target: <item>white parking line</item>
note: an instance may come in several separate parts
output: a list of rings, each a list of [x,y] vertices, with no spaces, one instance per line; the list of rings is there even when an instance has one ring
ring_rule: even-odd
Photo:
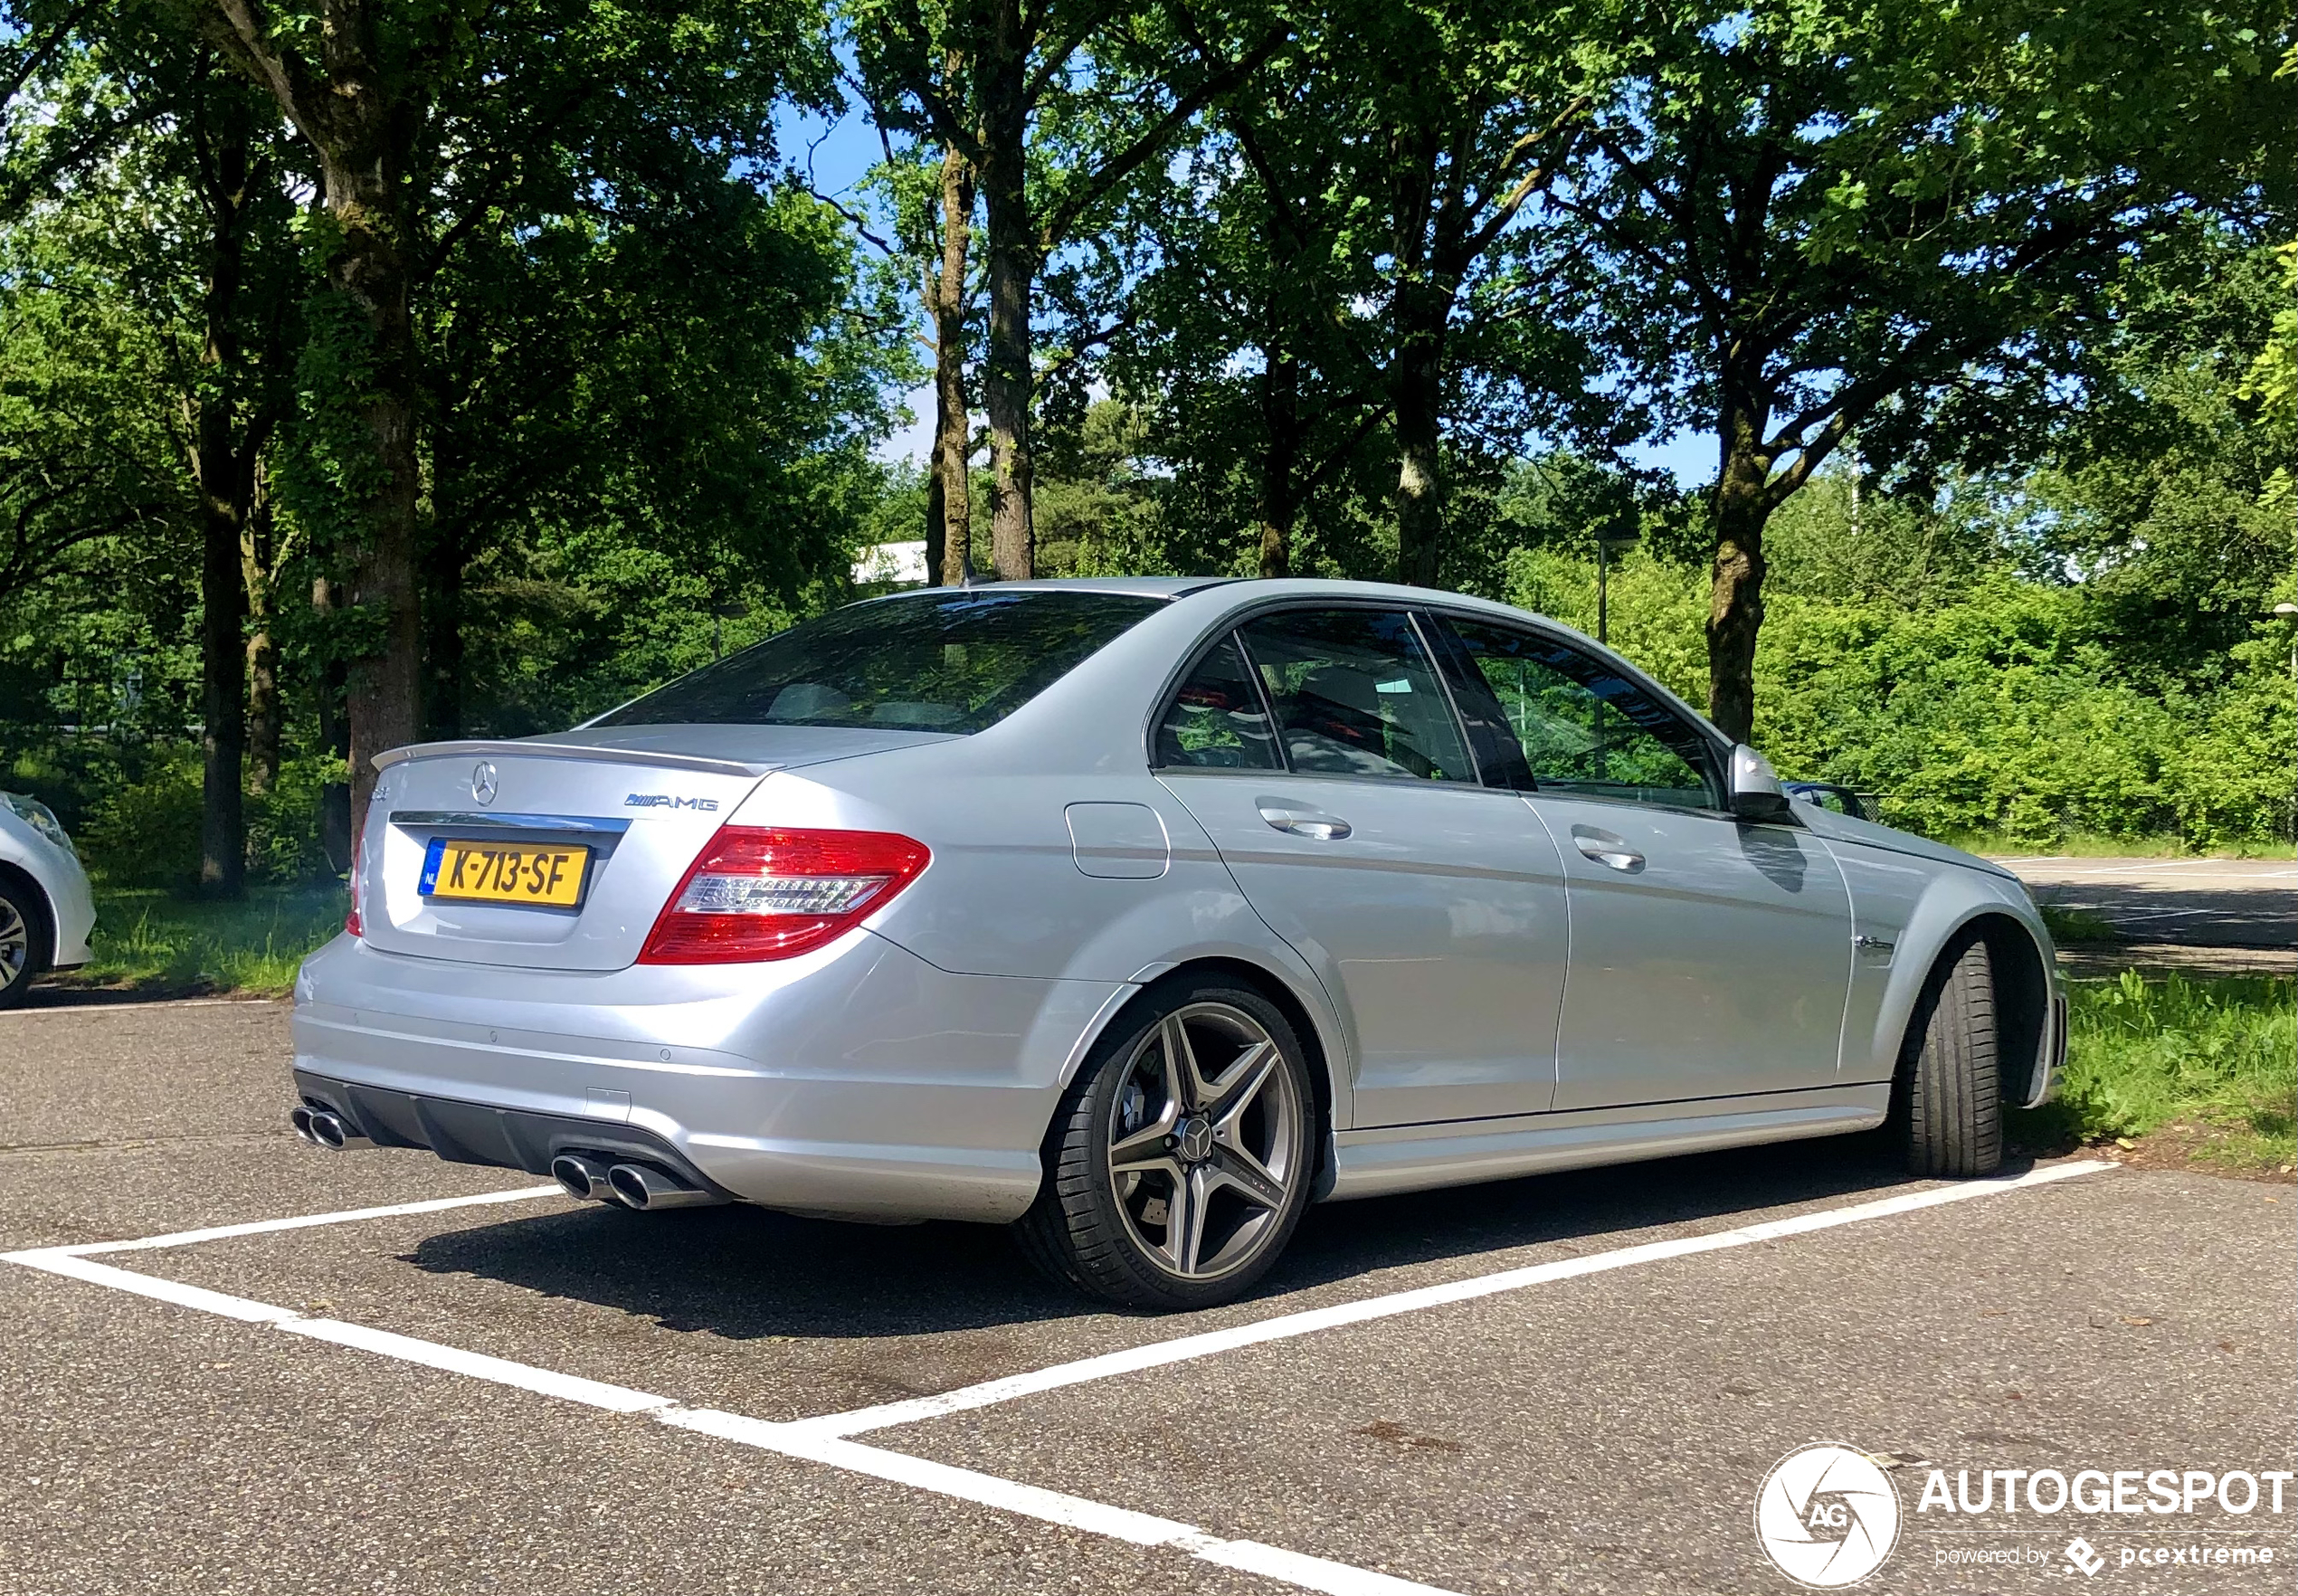
[[[442,1211],[460,1208],[530,1201],[545,1197],[565,1197],[564,1189],[554,1183],[493,1192],[208,1228],[144,1238],[43,1249],[43,1253],[80,1256],[185,1246],[237,1237],[409,1215]]]
[[[800,1421],[795,1427],[824,1436],[848,1436],[927,1420],[1066,1387],[1224,1353],[1237,1348],[1658,1260],[1714,1251],[2035,1186],[2117,1167],[2109,1162],[2087,1161],[2037,1168],[2011,1179],[1980,1180],[1710,1233],[1687,1236],[1548,1262],[1311,1310],[1085,1359],[921,1398]]]
[[[673,1399],[342,1321],[306,1317],[293,1310],[89,1261],[75,1248],[5,1253],[0,1260],[339,1345],[616,1413],[646,1415],[669,1426],[1139,1545],[1166,1548],[1201,1561],[1264,1576],[1326,1596],[1453,1596],[1442,1589],[1254,1542],[1223,1539],[1196,1526],[943,1463],[716,1410],[684,1407]],[[306,1223],[354,1217],[336,1214],[306,1219]]]
[[[278,1306],[90,1261],[88,1254],[181,1246],[240,1236],[559,1195],[556,1185],[178,1232],[152,1238],[0,1253],[0,1260],[254,1325],[616,1413],[644,1415],[669,1426],[1136,1544],[1159,1547],[1329,1596],[1451,1596],[1442,1589],[1258,1543],[1223,1539],[1190,1525],[851,1440],[850,1436],[1242,1347],[1652,1261],[1724,1249],[2043,1184],[2117,1167],[2100,1161],[2038,1168],[2008,1180],[1979,1181],[1708,1233],[1615,1249],[1313,1310],[1048,1368],[924,1399],[784,1424],[682,1405],[674,1399]]]

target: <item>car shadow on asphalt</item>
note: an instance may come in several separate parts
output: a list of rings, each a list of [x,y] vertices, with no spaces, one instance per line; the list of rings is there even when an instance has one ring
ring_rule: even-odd
[[[476,1277],[652,1319],[663,1328],[739,1340],[770,1337],[865,1338],[954,1331],[1101,1316],[1112,1311],[1036,1274],[999,1227],[950,1223],[876,1226],[797,1218],[745,1206],[648,1215],[589,1204],[580,1209],[432,1236],[401,1260],[427,1272]],[[1575,1242],[1574,1251],[1601,1251],[1653,1227],[1714,1222],[1790,1205],[1866,1197],[1908,1183],[1877,1135],[1737,1150],[1314,1207],[1270,1276],[1227,1316],[1258,1318],[1287,1297],[1405,1265],[1466,1262],[1539,1243]]]

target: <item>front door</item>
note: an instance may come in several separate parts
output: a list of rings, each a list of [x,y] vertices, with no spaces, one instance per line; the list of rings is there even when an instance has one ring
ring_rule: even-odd
[[[1600,658],[1532,632],[1455,619],[1450,624],[1522,746],[1531,785],[1524,800],[1556,840],[1569,881],[1572,943],[1559,1042],[1557,1109],[1586,1108],[1790,1091],[1835,1086],[1852,953],[1848,892],[1834,856],[1799,825],[1744,822],[1724,812],[1715,744],[1668,707]]]
[[[1541,1112],[1551,1105],[1555,1085],[1555,1038],[1567,952],[1563,872],[1554,843],[1513,793],[1480,786],[1448,694],[1412,618],[1402,611],[1335,608],[1265,615],[1216,645],[1192,673],[1160,729],[1158,774],[1210,833],[1249,903],[1318,973],[1353,1034],[1356,1055],[1353,1124],[1391,1126]]]

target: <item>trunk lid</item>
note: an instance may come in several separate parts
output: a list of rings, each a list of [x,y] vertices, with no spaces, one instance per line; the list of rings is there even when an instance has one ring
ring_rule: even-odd
[[[364,940],[383,951],[486,964],[582,971],[613,971],[633,964],[662,906],[707,840],[762,779],[776,769],[941,739],[935,735],[814,727],[647,727],[577,731],[538,740],[422,745],[385,755],[357,859]],[[432,844],[457,840],[503,850],[578,846],[589,850],[588,875],[579,903],[564,907],[445,900],[421,891]]]

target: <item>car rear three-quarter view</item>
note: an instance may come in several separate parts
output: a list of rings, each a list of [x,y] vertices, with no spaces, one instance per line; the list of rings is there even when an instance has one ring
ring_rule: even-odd
[[[295,1010],[297,1128],[321,1145],[424,1147],[447,1159],[552,1173],[571,1193],[645,1211],[738,1201],[826,1217],[1010,1222],[1032,1259],[1080,1288],[1138,1307],[1197,1306],[1241,1292],[1277,1258],[1308,1202],[1895,1124],[1911,1161],[1929,1173],[1983,1173],[1999,1156],[2000,1108],[2048,1091],[2062,1030],[2043,926],[2018,883],[1970,857],[1787,797],[1760,759],[1586,640],[1500,605],[1382,584],[1131,579],[926,590],[833,611],[567,733],[526,741],[424,745],[384,755],[356,849],[350,926],[302,969]]]

